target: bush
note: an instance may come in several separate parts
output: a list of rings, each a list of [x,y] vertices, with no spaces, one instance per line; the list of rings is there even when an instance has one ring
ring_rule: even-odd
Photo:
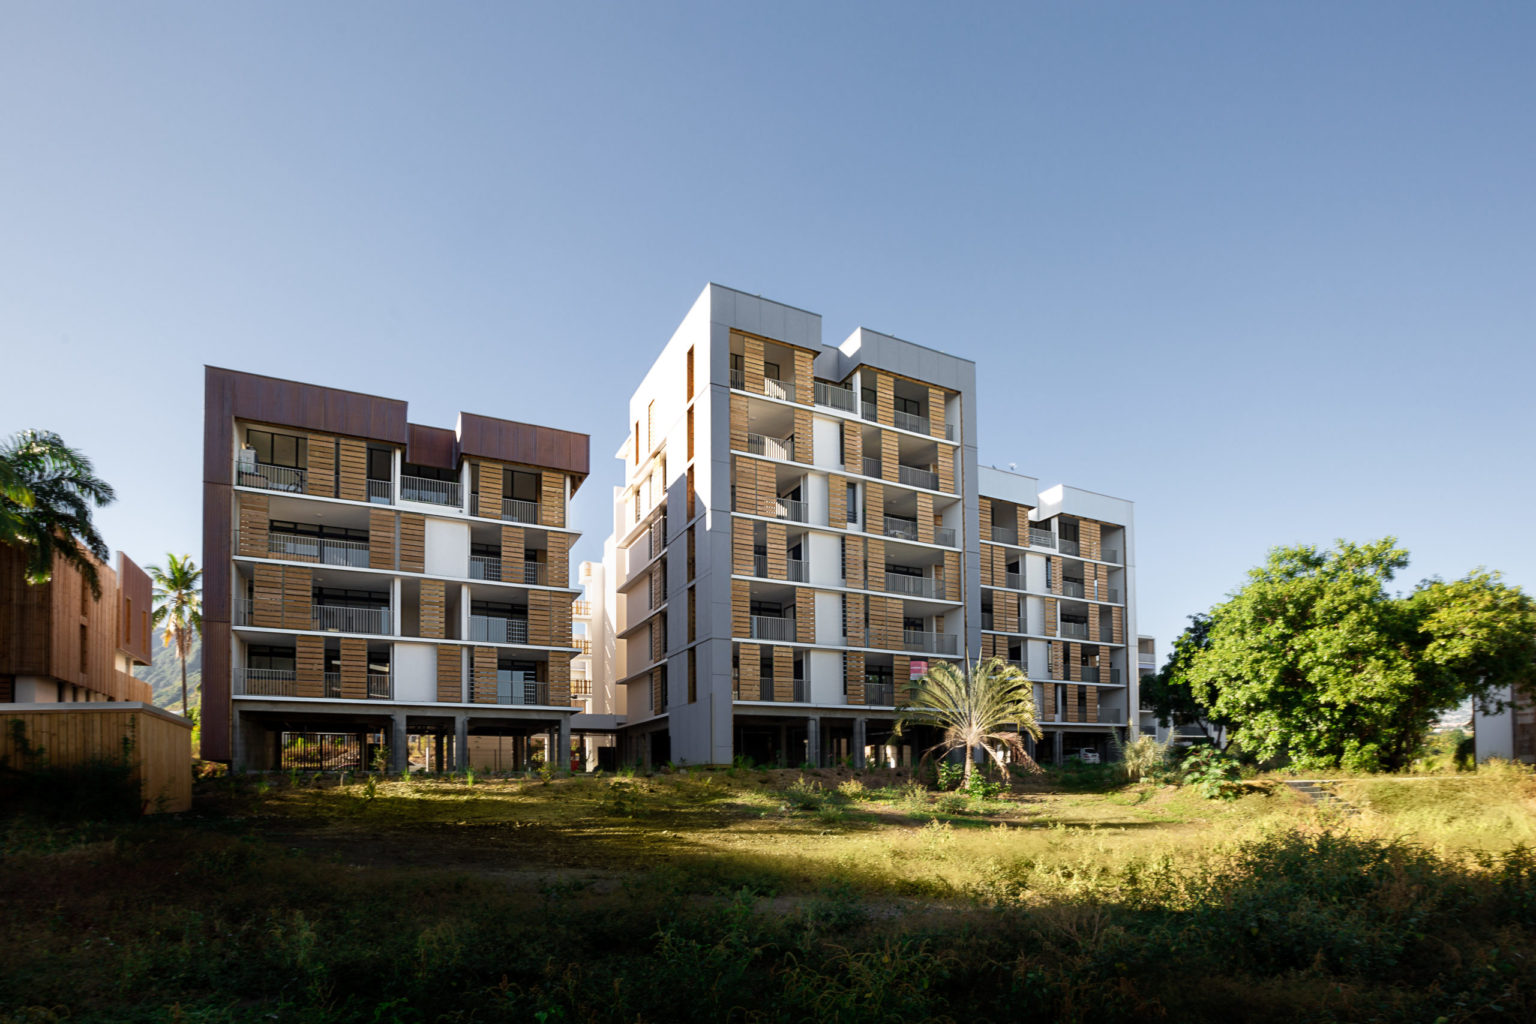
[[[1161,778],[1169,766],[1169,744],[1165,742],[1159,743],[1152,734],[1141,734],[1127,744],[1121,744],[1117,734],[1111,734],[1118,757],[1118,761],[1124,778],[1131,782]]]
[[[1200,746],[1190,750],[1181,763],[1184,782],[1195,787],[1206,799],[1234,799],[1241,793],[1241,770],[1236,762],[1210,746]]]

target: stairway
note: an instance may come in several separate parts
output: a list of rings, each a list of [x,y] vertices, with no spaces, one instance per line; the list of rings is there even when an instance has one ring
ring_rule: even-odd
[[[1305,797],[1319,806],[1333,809],[1344,815],[1351,816],[1359,814],[1359,809],[1336,794],[1331,780],[1288,780],[1284,783],[1295,792]]]

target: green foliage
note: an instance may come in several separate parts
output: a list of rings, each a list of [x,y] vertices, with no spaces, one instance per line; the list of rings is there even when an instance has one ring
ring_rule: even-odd
[[[1234,799],[1241,793],[1242,787],[1240,765],[1211,746],[1202,745],[1191,749],[1183,759],[1180,765],[1185,783],[1194,787],[1208,799]]]
[[[114,489],[95,475],[91,460],[67,446],[57,434],[44,431],[23,430],[0,444],[0,543],[19,546],[26,551],[28,583],[47,583],[53,571],[55,554],[77,569],[97,599],[102,595],[95,559],[106,563],[111,553],[92,521],[92,508],[110,505],[115,499]]]
[[[1169,743],[1157,741],[1155,736],[1143,733],[1128,743],[1122,743],[1117,734],[1111,734],[1111,740],[1117,754],[1116,762],[1126,781],[1131,782],[1161,778],[1169,768]]]
[[[1527,685],[1536,680],[1536,601],[1481,569],[1458,581],[1427,580],[1405,596],[1391,597],[1385,587],[1407,563],[1407,553],[1388,538],[1362,546],[1343,541],[1331,552],[1307,546],[1273,549],[1266,564],[1250,572],[1248,585],[1211,611],[1207,642],[1178,662],[1173,673],[1209,718],[1232,723],[1235,742],[1262,762],[1288,763],[1304,769],[1399,770],[1406,766],[1441,710],[1507,685]]]
[[[828,795],[819,782],[801,777],[784,790],[785,801],[790,807],[801,810],[819,810],[827,803]]]
[[[968,752],[981,748],[1005,772],[1008,766],[993,744],[1012,750],[1017,763],[1035,769],[1020,737],[1026,734],[1039,739],[1042,734],[1037,722],[1032,683],[1017,666],[995,656],[966,667],[939,661],[913,684],[907,697],[898,708],[897,733],[910,724],[923,725],[939,730],[943,738],[924,755],[944,755],[954,751],[964,751],[963,777],[968,783],[975,766]]]
[[[188,690],[188,661],[193,637],[200,636],[202,625],[200,585],[203,571],[196,567],[190,556],[167,553],[166,568],[151,565],[146,570],[153,583],[155,608],[152,617],[153,624],[163,630],[164,646],[175,649],[180,668],[181,686],[180,710],[186,714],[190,709]]]
[[[966,773],[964,764],[945,760],[936,761],[934,768],[938,789],[945,790],[957,788],[961,783]]]

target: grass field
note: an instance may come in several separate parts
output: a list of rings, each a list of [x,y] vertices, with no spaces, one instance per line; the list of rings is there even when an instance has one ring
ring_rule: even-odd
[[[1315,805],[1274,780],[1253,780],[1235,801],[1205,801],[1191,789],[1150,784],[1090,790],[1066,777],[1019,783],[994,800],[931,793],[897,773],[731,770],[559,779],[267,777],[209,781],[185,819],[67,827],[26,819],[8,823],[0,866],[0,1021],[664,1021],[1171,1020],[1464,1021],[1536,1019],[1536,779],[1518,769],[1404,781],[1340,780],[1345,805]]]

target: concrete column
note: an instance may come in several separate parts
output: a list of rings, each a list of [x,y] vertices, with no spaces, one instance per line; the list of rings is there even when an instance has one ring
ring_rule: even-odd
[[[820,719],[816,717],[807,718],[807,759],[812,766],[817,768],[821,767],[820,726]]]
[[[248,769],[248,752],[246,748],[246,741],[243,718],[238,710],[231,711],[233,744],[232,757],[232,768],[236,771],[243,771]]]
[[[396,773],[403,772],[408,764],[407,741],[407,721],[405,712],[397,712],[391,716],[390,747],[390,771]]]
[[[855,768],[862,769],[866,767],[866,759],[865,755],[867,720],[863,718],[855,718],[853,726],[853,759]]]
[[[558,761],[560,768],[568,768],[570,761],[571,738],[570,729],[570,716],[566,715],[561,717],[559,721],[557,747]]]
[[[456,771],[464,771],[469,765],[467,718],[466,714],[455,715],[455,731],[454,752],[452,768]]]
[[[443,771],[445,747],[445,738],[443,730],[440,726],[434,733],[434,747],[433,770],[439,772]]]

